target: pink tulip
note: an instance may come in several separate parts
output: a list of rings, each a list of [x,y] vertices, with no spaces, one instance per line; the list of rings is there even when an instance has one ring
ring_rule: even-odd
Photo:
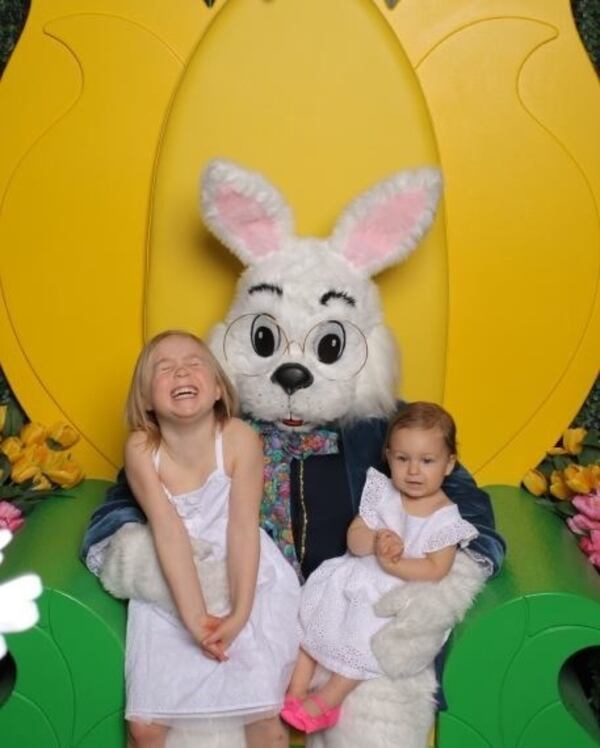
[[[569,528],[574,534],[579,535],[584,535],[585,531],[581,529],[576,521],[575,517],[580,517],[583,515],[575,515],[572,517],[567,518],[566,522]]]
[[[10,531],[14,533],[24,524],[25,520],[22,516],[21,511],[15,507],[10,502],[4,501],[0,501],[0,528],[8,529]]]
[[[580,537],[579,543],[580,547],[588,557],[589,562],[600,568],[600,530],[593,530],[589,536]]]
[[[597,522],[600,522],[600,490],[598,490],[587,495],[576,495],[572,500],[573,505],[583,514],[587,516],[588,518]]]
[[[572,517],[567,519],[567,523],[570,529],[576,534],[582,535],[586,532],[596,530],[600,530],[600,521],[594,521],[584,514],[577,514]]]

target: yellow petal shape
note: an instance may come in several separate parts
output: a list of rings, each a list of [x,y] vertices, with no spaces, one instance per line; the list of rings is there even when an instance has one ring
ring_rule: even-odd
[[[572,492],[566,483],[562,474],[560,471],[553,471],[550,480],[550,491],[551,495],[560,500],[566,500],[571,498]]]
[[[548,482],[545,476],[538,470],[530,470],[524,477],[522,482],[526,489],[535,496],[540,496],[546,493],[548,489]]]
[[[581,427],[568,429],[564,433],[562,438],[563,444],[568,453],[573,455],[577,455],[581,453],[583,448],[583,441],[587,435],[587,430]]]

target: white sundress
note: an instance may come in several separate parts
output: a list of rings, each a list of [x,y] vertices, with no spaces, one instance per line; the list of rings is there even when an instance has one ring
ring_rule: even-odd
[[[373,606],[383,594],[406,582],[382,570],[374,555],[359,557],[347,553],[343,556],[324,561],[309,578],[302,589],[300,613],[301,647],[321,665],[331,671],[352,679],[364,680],[380,676],[383,672],[371,650],[370,638],[390,620],[376,615]],[[400,494],[385,475],[372,468],[368,471],[358,514],[372,530],[388,528],[397,532],[404,540],[406,557],[423,558],[425,554],[453,545],[464,546],[478,534],[476,528],[461,517],[456,505],[445,506],[427,517],[416,517],[405,513]]]
[[[278,713],[297,657],[299,644],[297,622],[300,591],[296,574],[264,531],[260,529],[260,558],[255,597],[249,620],[228,649],[228,661],[220,662],[207,658],[179,619],[153,604],[135,600],[130,601],[128,611],[125,670],[127,695],[126,718],[169,725],[215,728],[215,719],[220,724],[240,724]],[[223,468],[222,434],[218,432],[215,443],[216,468],[202,487],[189,493],[168,497],[181,517],[190,536],[211,543],[211,559],[225,560],[230,487],[231,480]]]

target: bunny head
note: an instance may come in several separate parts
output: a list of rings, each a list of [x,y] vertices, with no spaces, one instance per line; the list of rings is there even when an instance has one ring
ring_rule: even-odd
[[[206,225],[247,267],[239,281],[236,295],[225,321],[213,328],[210,346],[237,387],[244,412],[263,420],[275,422],[284,428],[305,429],[321,424],[351,419],[387,416],[394,409],[398,374],[398,357],[392,334],[384,324],[378,289],[370,276],[408,257],[432,223],[441,190],[441,178],[437,170],[428,168],[398,173],[354,200],[343,212],[328,240],[294,236],[292,212],[280,193],[262,176],[223,159],[209,162],[201,180],[201,207]]]

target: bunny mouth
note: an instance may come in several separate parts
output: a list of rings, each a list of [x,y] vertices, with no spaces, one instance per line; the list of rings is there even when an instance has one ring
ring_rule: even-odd
[[[300,419],[289,418],[287,419],[283,419],[282,422],[285,425],[289,427],[299,427],[303,425],[304,421]]]

